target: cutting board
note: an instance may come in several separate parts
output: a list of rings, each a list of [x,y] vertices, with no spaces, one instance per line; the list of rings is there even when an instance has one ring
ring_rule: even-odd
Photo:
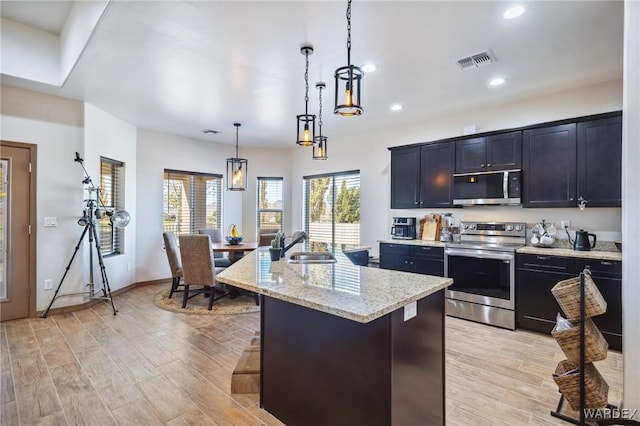
[[[422,225],[422,235],[421,239],[425,241],[437,241],[440,237],[441,223],[439,215],[426,215],[424,219],[424,223]]]

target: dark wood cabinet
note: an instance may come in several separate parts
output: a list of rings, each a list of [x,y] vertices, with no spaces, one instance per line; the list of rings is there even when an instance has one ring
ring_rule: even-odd
[[[391,150],[391,208],[396,209],[447,207],[452,206],[451,195],[451,181],[454,170],[454,144],[447,142],[395,149]]]
[[[419,208],[420,186],[420,146],[395,149],[391,151],[391,208],[400,209]]]
[[[576,205],[576,123],[527,130],[523,131],[523,153],[522,158],[524,207],[571,207]]]
[[[444,276],[444,248],[428,246],[403,244],[384,243],[380,243],[380,268],[438,276]]]
[[[459,140],[455,142],[456,154],[456,173],[467,173],[516,169],[521,168],[522,138],[522,132],[516,131],[507,133],[475,138]]]
[[[421,163],[420,174],[421,180],[420,201],[419,206],[422,208],[452,207],[452,190],[451,185],[454,169],[455,147],[453,143],[445,142],[425,145],[421,147],[420,158]]]
[[[558,281],[575,277],[587,266],[591,270],[593,279],[607,303],[607,311],[603,314],[592,318],[609,344],[610,349],[621,350],[622,338],[621,262],[553,256],[518,254],[516,258],[516,319],[518,328],[549,334],[555,325],[557,312],[562,312],[551,291]]]
[[[621,167],[622,145],[622,116],[608,118],[577,123],[577,202],[584,198],[587,207],[621,207]]]

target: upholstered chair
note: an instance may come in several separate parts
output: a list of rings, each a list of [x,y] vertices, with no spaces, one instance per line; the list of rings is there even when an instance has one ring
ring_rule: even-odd
[[[182,308],[185,308],[189,299],[203,292],[207,292],[210,298],[208,308],[211,311],[214,301],[228,295],[227,293],[215,298],[215,276],[216,272],[213,262],[211,243],[209,235],[199,234],[197,235],[183,235],[179,236],[180,251],[182,261],[182,265],[184,288]],[[198,287],[192,291],[192,286]]]
[[[181,261],[176,237],[173,232],[164,232],[163,235],[164,244],[172,276],[172,284],[169,296],[170,299],[177,289],[183,274]]]
[[[217,268],[224,268],[230,266],[231,262],[229,258],[221,252],[214,252],[214,263]],[[209,235],[212,242],[223,242],[220,230],[211,228],[206,228],[204,229],[199,229],[197,233],[202,234]]]

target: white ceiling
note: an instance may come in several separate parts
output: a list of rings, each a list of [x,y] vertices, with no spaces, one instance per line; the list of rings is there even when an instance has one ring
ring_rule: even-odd
[[[622,78],[623,1],[523,2],[528,10],[520,19],[504,20],[501,13],[514,2],[354,1],[352,13],[352,61],[357,65],[372,61],[380,68],[364,77],[362,84],[363,116],[348,118],[333,115],[333,71],[346,63],[346,1],[296,2],[246,1],[156,2],[113,1],[109,5],[78,62],[57,94],[85,101],[140,127],[223,143],[235,143],[234,122],[241,121],[240,146],[295,146],[296,115],[304,112],[304,56],[299,53],[303,42],[312,43],[316,51],[310,58],[310,109],[317,112],[318,94],[314,83],[320,79],[328,83],[323,95],[323,133],[331,137],[355,137],[381,128],[428,120],[443,113],[484,108],[490,105],[614,79]],[[57,3],[68,13],[68,2],[2,2],[2,17],[54,31],[60,25],[50,6]],[[490,48],[498,62],[472,70],[460,71],[455,60]],[[488,87],[489,78],[499,75],[507,77],[507,83],[500,87]],[[404,104],[404,111],[391,112],[390,105],[396,102]],[[221,135],[203,135],[203,128],[223,131]]]

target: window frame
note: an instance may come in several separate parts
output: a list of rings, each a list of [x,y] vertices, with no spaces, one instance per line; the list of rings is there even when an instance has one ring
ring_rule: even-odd
[[[256,180],[256,235],[260,235],[262,230],[261,226],[261,213],[280,213],[280,231],[284,231],[284,205],[285,201],[284,192],[284,177],[257,177]],[[260,207],[260,186],[262,181],[269,182],[269,181],[280,182],[281,195],[282,209],[277,209],[270,208],[262,209]],[[274,233],[279,231],[274,229],[275,230],[268,229],[269,233]]]
[[[223,225],[223,174],[178,170],[165,168],[163,171],[163,207],[162,211],[163,217],[163,232],[174,232],[176,236],[180,235],[197,233],[199,229],[209,228],[214,229],[219,229],[222,233]],[[164,215],[169,214],[168,201],[169,195],[168,180],[180,180],[189,181],[188,189],[189,195],[184,194],[187,199],[188,217],[188,229],[182,229],[182,225],[178,224],[176,230],[176,225],[168,225]],[[216,227],[209,227],[206,218],[207,214],[206,191],[207,193],[206,180],[204,189],[198,189],[196,179],[199,178],[209,178],[215,182],[216,206],[215,212],[216,222]],[[199,198],[202,194],[205,198],[204,201]],[[174,179],[171,179],[171,175],[175,175]],[[196,211],[201,207],[202,211]],[[185,208],[182,205],[180,209]],[[198,191],[202,191],[201,195]]]
[[[98,209],[112,212],[116,210],[125,209],[125,185],[126,171],[124,162],[106,157],[100,156],[100,180]],[[110,217],[106,215],[102,215],[97,221],[100,250],[103,257],[110,257],[124,254],[125,242],[125,237],[124,228],[118,228],[112,225]],[[109,168],[110,182],[108,186],[105,180],[106,176],[104,172],[105,167]],[[105,199],[105,192],[107,196]]]

